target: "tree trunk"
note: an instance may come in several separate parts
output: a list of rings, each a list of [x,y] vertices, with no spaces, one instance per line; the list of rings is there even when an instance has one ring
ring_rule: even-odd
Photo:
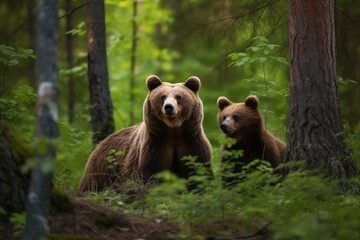
[[[107,67],[106,42],[105,29],[105,17],[104,0],[87,0],[87,31],[88,53],[88,74],[90,89],[91,115],[92,119],[93,141],[94,146],[110,134],[114,132],[114,126],[112,102],[110,94]]]
[[[355,161],[350,155],[344,140],[344,133],[338,93],[338,85],[336,69],[335,42],[334,0],[289,0],[289,30],[290,52],[290,135],[289,160],[306,160],[309,168],[327,168],[333,177],[351,177],[357,175],[357,169]]]
[[[29,183],[30,179],[28,174],[25,175],[20,172],[20,166],[24,164],[24,160],[31,157],[31,151],[28,149],[22,146],[22,144],[14,139],[8,132],[5,126],[4,126],[0,120],[0,185],[1,192],[0,197],[0,207],[6,211],[5,215],[0,214],[0,221],[7,221],[12,212],[21,212],[25,210],[25,206]]]
[[[134,98],[135,78],[135,70],[136,60],[137,40],[137,23],[136,19],[138,10],[138,2],[137,0],[133,0],[133,7],[132,26],[132,30],[133,30],[132,35],[132,39],[131,60],[131,67],[130,72],[131,76],[130,81],[130,125],[134,125]]]
[[[74,105],[75,103],[74,81],[73,76],[72,75],[71,77],[71,74],[68,80],[68,119],[70,124],[74,123],[75,117]],[[67,65],[69,69],[73,68],[74,66],[73,61],[74,63],[73,50],[73,38],[72,34],[67,34],[66,37],[67,62]],[[72,22],[72,15],[71,13],[66,15],[66,32],[68,32],[73,29]],[[69,13],[72,9],[72,0],[66,0],[66,9]]]
[[[47,220],[50,204],[50,195],[52,179],[52,169],[54,165],[55,152],[54,139],[58,136],[57,119],[58,80],[57,71],[57,25],[58,21],[57,10],[57,0],[40,0],[39,5],[38,28],[38,48],[37,55],[38,65],[38,96],[37,107],[36,138],[35,147],[36,165],[32,172],[31,180],[28,197],[26,227],[24,239],[39,239],[45,237],[47,229]]]
[[[30,45],[29,43],[29,48],[33,49],[36,53],[36,38],[35,40],[36,32],[36,12],[35,8],[36,4],[34,0],[29,0],[27,3],[28,26],[29,39]],[[35,59],[30,58],[28,61],[29,61],[29,84],[32,88],[36,89],[36,63]]]

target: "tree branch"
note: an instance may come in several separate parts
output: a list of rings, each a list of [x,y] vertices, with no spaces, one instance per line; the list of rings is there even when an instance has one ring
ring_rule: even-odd
[[[262,9],[267,7],[268,6],[273,2],[270,1],[265,4],[249,11],[235,16],[227,17],[220,19],[208,22],[208,23],[201,24],[192,28],[188,33],[186,36],[192,35],[191,34],[191,33],[200,28],[206,27],[210,25],[225,21],[230,20],[236,20],[240,18],[244,17],[248,15],[250,15]]]
[[[78,10],[87,4],[85,3],[87,2],[83,2],[83,3],[67,12],[63,15],[58,18],[59,19],[66,17],[68,15],[69,15]]]

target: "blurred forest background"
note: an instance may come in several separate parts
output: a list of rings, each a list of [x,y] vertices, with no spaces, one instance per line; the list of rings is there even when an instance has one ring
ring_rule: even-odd
[[[275,135],[288,143],[289,87],[289,45],[288,2],[284,0],[255,0],[251,1],[229,0],[105,0],[107,55],[109,80],[116,130],[122,129],[142,121],[142,105],[147,93],[145,78],[154,73],[166,82],[184,82],[189,76],[196,75],[201,79],[202,85],[199,93],[204,105],[204,128],[216,155],[223,135],[216,122],[217,108],[216,101],[219,96],[225,96],[235,102],[242,102],[249,94],[256,94],[260,100],[260,108],[266,119],[266,127]],[[203,227],[210,231],[207,220],[212,218],[223,221],[228,216],[240,215],[241,223],[234,221],[237,227],[246,225],[247,229],[258,230],[274,222],[275,239],[287,239],[291,236],[301,239],[359,239],[359,192],[350,190],[343,192],[338,189],[338,185],[302,172],[291,173],[280,185],[270,169],[266,167],[245,177],[244,183],[233,191],[220,187],[213,181],[203,181],[205,194],[177,194],[185,189],[185,184],[168,173],[163,174],[165,188],[154,188],[147,197],[146,206],[144,200],[127,203],[130,197],[109,192],[88,194],[87,199],[127,213],[147,217],[157,215],[181,222],[188,231],[182,238],[193,236],[193,232],[184,223],[206,223]],[[56,156],[55,183],[76,190],[88,158],[93,148],[90,109],[91,109],[87,68],[86,5],[84,0],[61,0],[59,4],[58,48],[59,88],[58,120],[60,136],[56,141]],[[12,1],[0,1],[0,109],[2,121],[21,143],[31,148],[35,138],[37,88],[36,65],[36,32],[38,0]],[[358,39],[360,35],[360,5],[357,0],[337,0],[336,5],[336,34],[337,66],[340,96],[346,140],[360,167],[360,62],[360,47]],[[35,165],[35,159],[27,159],[22,171],[28,171]],[[128,185],[130,190],[143,191],[136,185]],[[24,220],[16,219],[12,222],[23,224]],[[359,187],[360,181],[358,177],[353,184]]]
[[[256,94],[260,100],[260,107],[266,117],[266,125],[268,129],[287,142],[287,119],[289,107],[288,52],[288,1],[272,0],[262,1],[200,0],[178,1],[146,0],[134,2],[130,0],[113,1],[106,0],[106,16],[107,56],[111,96],[114,108],[115,129],[118,130],[142,121],[142,105],[147,92],[145,80],[148,75],[157,73],[163,81],[174,82],[182,82],[192,75],[198,76],[202,82],[200,94],[204,104],[204,129],[214,148],[219,145],[217,140],[221,133],[216,122],[217,107],[216,99],[223,95],[234,101],[243,101],[249,94]],[[61,140],[57,152],[58,173],[61,179],[71,186],[76,187],[86,161],[92,149],[91,142],[90,103],[87,74],[86,7],[84,1],[59,1],[59,27],[58,31],[59,45],[58,57],[60,89],[59,102],[59,123],[61,130]],[[35,0],[27,1],[7,1],[0,3],[0,11],[3,21],[0,22],[0,38],[1,88],[1,106],[4,110],[2,118],[27,143],[33,143],[35,119],[36,85],[35,59],[36,21],[37,4]],[[360,100],[360,72],[359,63],[360,47],[358,43],[360,14],[360,7],[355,0],[338,0],[336,12],[337,59],[340,96],[344,123],[348,132],[359,125],[360,109],[357,105]],[[240,64],[232,64],[231,53],[247,52],[251,59]],[[136,41],[136,48],[132,47],[134,37]],[[267,57],[260,61],[255,61],[260,57]],[[132,57],[135,64],[131,66]],[[134,6],[137,10],[134,14]]]

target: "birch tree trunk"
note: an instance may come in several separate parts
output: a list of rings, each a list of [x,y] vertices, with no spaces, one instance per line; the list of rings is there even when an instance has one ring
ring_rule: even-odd
[[[40,0],[39,4],[38,27],[38,50],[37,55],[38,65],[38,98],[37,105],[36,140],[34,154],[36,158],[36,165],[32,172],[27,204],[27,212],[26,227],[24,239],[29,240],[36,240],[45,237],[47,232],[47,220],[50,202],[50,195],[52,180],[52,171],[54,164],[55,152],[54,139],[58,136],[57,117],[58,84],[57,53],[57,25],[58,21],[57,10],[57,0]]]
[[[344,142],[344,133],[338,91],[338,84],[336,68],[334,0],[289,0],[289,30],[290,52],[290,143],[288,159],[293,160],[306,160],[309,168],[322,168],[330,170],[330,174],[335,177],[351,177],[357,175],[357,169],[355,161],[350,155],[347,146]]]

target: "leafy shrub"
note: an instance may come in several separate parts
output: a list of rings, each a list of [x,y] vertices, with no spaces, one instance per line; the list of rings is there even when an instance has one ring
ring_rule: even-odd
[[[10,221],[13,227],[13,235],[16,237],[22,236],[25,231],[26,216],[26,212],[21,212],[23,213],[12,213],[12,215],[10,217]]]
[[[185,188],[189,181],[194,181],[191,177],[187,180],[179,179],[170,172],[164,172],[157,175],[161,180],[161,184],[151,189],[146,199],[147,207],[152,210],[152,214],[169,218],[180,223],[184,231],[184,237],[193,239],[203,233],[196,233],[196,226],[211,221],[224,222],[228,221],[229,227],[234,219],[238,219],[248,232],[257,231],[255,227],[261,223],[271,223],[267,231],[273,232],[271,239],[359,239],[360,233],[358,227],[360,223],[360,200],[358,195],[341,193],[338,183],[316,175],[309,171],[303,170],[294,171],[284,178],[275,174],[268,163],[263,161],[255,161],[246,167],[237,176],[242,179],[236,184],[225,188],[220,178],[234,173],[226,169],[217,172],[214,178],[209,178],[203,170],[204,166],[193,164],[197,173],[196,181],[200,182],[200,191],[189,191]],[[355,178],[355,182],[360,180]]]
[[[92,150],[91,131],[82,131],[72,126],[68,123],[64,121],[60,121],[59,123],[60,136],[58,139],[56,147],[57,148],[56,165],[56,179],[60,184],[64,184],[68,186],[73,188],[77,187],[80,180],[83,174],[84,167],[89,156]]]

